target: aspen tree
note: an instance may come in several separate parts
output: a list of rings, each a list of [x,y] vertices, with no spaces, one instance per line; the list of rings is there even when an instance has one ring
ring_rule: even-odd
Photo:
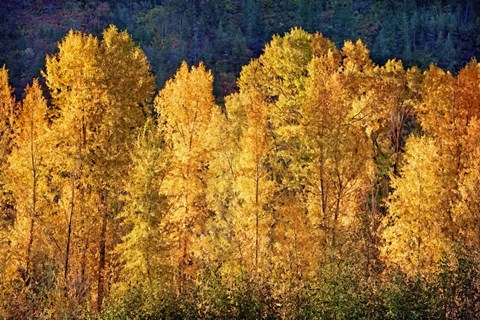
[[[461,126],[466,128],[465,134],[461,138],[460,142],[462,147],[461,158],[461,167],[458,178],[458,199],[453,210],[454,219],[458,229],[458,241],[464,246],[467,251],[470,248],[477,248],[480,244],[478,237],[480,222],[478,214],[480,207],[478,197],[480,190],[480,179],[479,175],[480,165],[479,145],[480,123],[480,64],[475,60],[471,60],[458,74],[456,78],[456,92],[457,102],[460,107],[459,115],[457,120]]]
[[[48,212],[44,212],[48,205],[48,198],[46,194],[46,177],[48,173],[46,166],[49,145],[47,140],[48,129],[46,116],[47,110],[47,104],[37,79],[35,79],[32,86],[28,86],[25,90],[26,96],[22,103],[22,110],[17,121],[20,129],[15,138],[15,147],[8,159],[9,165],[7,171],[9,178],[8,186],[16,200],[16,207],[17,211],[15,228],[12,233],[14,237],[20,237],[15,243],[20,247],[12,251],[18,253],[24,251],[23,263],[21,267],[24,271],[24,280],[27,284],[30,280],[32,269],[32,258],[35,244],[45,239],[38,234],[39,224],[41,229],[42,219]]]
[[[14,205],[12,196],[5,187],[5,184],[9,178],[5,173],[5,169],[8,167],[7,158],[11,151],[13,145],[12,141],[15,128],[15,120],[18,110],[17,103],[13,94],[13,90],[9,83],[9,78],[8,71],[4,65],[0,70],[0,145],[0,189],[1,209],[3,213],[0,219],[0,276],[5,270],[5,266],[8,248],[8,233],[12,226],[14,221]]]
[[[106,279],[110,264],[108,251],[120,240],[117,234],[108,229],[109,224],[123,207],[120,199],[124,184],[123,177],[130,161],[130,149],[138,128],[143,125],[146,111],[145,106],[153,94],[154,81],[146,56],[134,43],[128,33],[111,26],[103,32],[103,39],[100,41],[93,36],[71,31],[59,45],[59,53],[47,58],[46,73],[47,84],[51,91],[54,104],[59,110],[59,115],[54,124],[58,137],[62,158],[59,168],[68,174],[69,179],[61,181],[63,193],[60,197],[63,203],[68,202],[68,227],[66,241],[65,280],[68,285],[72,239],[75,234],[73,228],[78,228],[74,245],[77,251],[76,268],[75,272],[83,286],[88,284],[91,296],[96,298],[97,311],[100,311],[105,293]],[[96,220],[100,221],[99,228],[91,224]],[[96,281],[96,294],[90,291]]]
[[[478,178],[475,170],[476,138],[478,111],[478,64],[473,60],[456,77],[432,65],[426,72],[421,87],[422,99],[413,105],[425,135],[422,139],[413,139],[410,152],[406,156],[406,163],[399,176],[393,180],[394,191],[390,200],[388,217],[384,234],[384,256],[387,261],[392,261],[408,272],[428,274],[438,269],[440,260],[444,259],[452,265],[455,261],[454,251],[477,243],[471,236],[477,226],[475,215],[470,214],[476,209],[475,192]],[[399,254],[399,247],[403,247],[403,255]]]
[[[55,219],[55,213],[52,209],[52,195],[49,187],[50,135],[47,115],[48,111],[47,104],[38,81],[34,79],[33,84],[26,87],[24,100],[22,102],[21,109],[16,120],[17,128],[14,139],[15,143],[11,153],[7,159],[8,165],[5,169],[5,174],[8,179],[4,184],[15,200],[15,207],[16,213],[14,225],[9,235],[10,247],[8,257],[7,272],[3,280],[14,293],[9,297],[10,303],[19,305],[17,312],[32,317],[39,314],[37,308],[41,308],[43,300],[47,293],[41,288],[48,287],[47,277],[56,277],[55,267],[58,261],[55,256],[60,253],[57,246],[58,242],[52,227]],[[17,287],[20,282],[22,287]]]
[[[267,206],[271,203],[274,185],[266,165],[267,160],[270,149],[268,133],[267,112],[268,106],[259,92],[253,89],[253,90],[231,96],[227,101],[227,110],[233,114],[240,112],[234,120],[242,127],[238,142],[239,147],[235,159],[235,191],[238,203],[232,210],[234,231],[239,247],[237,253],[241,258],[241,262],[250,277],[261,275],[266,276],[269,254],[266,250],[268,245],[268,234],[271,222],[271,213]]]
[[[46,83],[49,88],[53,104],[58,114],[52,126],[52,132],[56,155],[54,166],[54,182],[57,186],[59,199],[58,204],[67,226],[63,233],[64,248],[63,279],[65,287],[69,288],[72,280],[78,276],[80,290],[84,295],[90,288],[91,283],[87,269],[92,269],[92,265],[87,265],[89,258],[87,254],[90,250],[91,242],[93,237],[92,230],[88,224],[90,217],[87,213],[93,210],[92,199],[88,191],[91,182],[88,176],[89,168],[92,162],[90,148],[95,138],[95,124],[100,113],[96,107],[99,103],[98,92],[96,81],[99,71],[97,59],[99,42],[97,38],[78,32],[70,31],[58,45],[59,52],[51,56],[47,56],[45,73]]]
[[[171,235],[178,243],[177,249],[172,254],[173,262],[177,269],[175,280],[179,295],[187,291],[190,281],[199,265],[200,258],[198,254],[200,249],[198,239],[207,232],[205,225],[209,217],[209,206],[207,202],[207,185],[209,178],[209,163],[217,144],[215,135],[211,134],[217,123],[216,118],[222,117],[213,97],[213,77],[203,64],[189,68],[184,61],[172,80],[168,81],[164,88],[155,99],[155,108],[159,116],[159,123],[163,124],[163,132],[168,156],[171,160],[171,164],[167,169],[164,185],[169,206],[168,219],[175,227],[175,232]]]
[[[1,157],[0,159],[3,164],[5,161],[5,157],[10,153],[12,146],[12,141],[13,135],[15,128],[15,118],[17,111],[17,104],[15,98],[13,94],[13,90],[9,83],[9,78],[8,71],[4,65],[0,70],[0,108],[2,116],[2,120],[0,122],[0,139]]]
[[[168,274],[172,272],[171,267],[168,262],[168,254],[172,246],[169,234],[171,230],[166,217],[167,205],[163,190],[165,176],[169,161],[162,147],[162,139],[159,131],[153,119],[148,119],[143,130],[138,135],[132,154],[132,160],[130,172],[127,178],[126,189],[127,194],[125,198],[126,207],[118,217],[129,230],[115,250],[117,251],[124,263],[121,271],[123,282],[128,285],[132,285],[136,283],[146,284],[157,283],[158,279],[169,278]],[[166,286],[166,283],[156,285]]]
[[[104,93],[100,96],[102,117],[96,134],[97,144],[95,152],[96,160],[94,164],[94,178],[97,185],[93,188],[97,193],[97,205],[101,220],[100,236],[98,240],[99,252],[97,290],[97,309],[100,310],[105,293],[108,289],[106,281],[107,277],[113,275],[107,273],[110,261],[108,260],[109,252],[120,240],[113,227],[109,231],[108,226],[123,207],[120,197],[124,189],[124,177],[131,159],[130,151],[132,147],[137,130],[143,126],[147,110],[147,104],[152,97],[154,86],[154,80],[149,63],[144,53],[134,42],[130,35],[125,31],[119,31],[115,26],[111,26],[103,32],[100,47],[100,56],[101,76],[98,87],[104,88]]]
[[[307,83],[305,117],[304,115],[305,131],[305,138],[311,151],[308,177],[310,213],[314,223],[324,232],[322,238],[331,245],[335,246],[339,232],[345,235],[346,231],[338,232],[339,225],[347,226],[353,223],[356,215],[359,211],[362,200],[368,190],[372,167],[371,158],[371,146],[368,142],[366,134],[362,125],[355,121],[355,110],[351,109],[358,97],[355,92],[347,91],[344,83],[347,76],[344,72],[352,72],[358,68],[347,58],[344,62],[344,66],[351,71],[342,70],[338,71],[338,63],[334,60],[333,51],[322,57],[314,58],[310,66],[310,76]],[[350,76],[349,81],[356,82],[348,85],[354,86],[359,79]]]
[[[406,163],[401,170],[399,177],[394,177],[392,183],[394,191],[390,197],[388,209],[389,213],[383,235],[384,245],[382,249],[382,255],[387,263],[399,266],[403,270],[411,275],[430,274],[436,270],[441,259],[445,258],[451,262],[453,249],[451,239],[448,233],[452,226],[448,211],[448,194],[449,190],[446,183],[446,177],[444,173],[442,154],[433,139],[428,137],[412,137],[407,142],[407,151],[405,157]]]

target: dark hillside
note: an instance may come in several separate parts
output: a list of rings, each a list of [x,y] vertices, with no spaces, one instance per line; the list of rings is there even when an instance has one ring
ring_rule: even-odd
[[[57,42],[71,28],[96,34],[112,23],[123,29],[127,29],[146,52],[154,70],[159,88],[172,75],[182,60],[192,63],[205,62],[208,67],[213,69],[216,77],[216,93],[222,97],[235,89],[235,79],[243,65],[260,54],[263,47],[273,34],[285,32],[293,26],[299,26],[310,32],[318,31],[331,39],[339,46],[347,39],[361,38],[369,46],[374,62],[383,63],[390,57],[402,59],[407,66],[418,65],[424,68],[431,63],[452,71],[457,71],[464,63],[480,53],[480,3],[476,1],[436,1],[414,0],[395,1],[355,0],[220,0],[193,0],[107,1],[3,0],[0,6],[0,64],[7,64],[14,84],[18,91],[43,67],[45,54],[54,52]]]

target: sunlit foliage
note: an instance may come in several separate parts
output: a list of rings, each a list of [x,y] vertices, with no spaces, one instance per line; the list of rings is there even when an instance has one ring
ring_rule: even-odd
[[[423,73],[418,67],[405,68],[401,60],[390,59],[383,66],[373,63],[368,46],[363,41],[345,41],[341,49],[323,35],[294,28],[282,36],[274,36],[261,55],[244,66],[237,82],[239,88],[220,105],[214,94],[214,74],[201,62],[192,66],[184,62],[154,97],[154,77],[145,54],[128,33],[110,25],[100,37],[71,30],[58,45],[58,51],[47,57],[43,80],[33,79],[20,103],[14,99],[6,67],[0,69],[0,275],[0,318],[196,319],[201,318],[282,319],[476,319],[480,314],[479,198],[480,186],[480,65],[473,59],[456,75],[433,65]]]

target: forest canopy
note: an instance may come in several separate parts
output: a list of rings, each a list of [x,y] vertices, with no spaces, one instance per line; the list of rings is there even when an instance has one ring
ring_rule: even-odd
[[[470,56],[451,70],[433,63],[421,68],[392,55],[383,61],[373,57],[366,39],[335,41],[321,33],[294,27],[272,37],[246,60],[237,59],[239,75],[226,54],[223,63],[230,68],[233,87],[225,91],[215,90],[219,59],[204,59],[202,46],[197,60],[170,60],[173,76],[160,64],[155,67],[148,50],[135,35],[113,24],[95,32],[67,30],[36,72],[42,77],[29,79],[21,94],[15,93],[7,64],[0,71],[0,318],[11,319],[219,319],[477,319],[480,314],[480,196],[480,63]],[[265,14],[264,6],[291,5],[298,9],[318,2],[219,1],[225,10],[235,10],[240,3],[261,4],[263,9],[246,11]],[[436,7],[455,11],[469,23],[475,4],[467,1],[458,6],[410,1],[424,9]],[[142,11],[152,7],[160,14],[176,1],[148,1],[140,3],[118,3],[116,7]],[[152,24],[151,38],[176,24],[161,17]],[[45,1],[26,1],[19,10],[37,10]],[[378,7],[366,1],[354,1],[355,10]],[[91,7],[94,2],[78,3],[76,13]],[[53,13],[68,9],[49,1]],[[113,4],[106,2],[99,9],[111,10]],[[199,1],[198,8],[214,2]],[[174,37],[177,46],[186,38]],[[12,59],[15,69],[23,62]],[[262,15],[262,29],[269,26]],[[157,53],[162,59],[170,55],[165,52]],[[291,19],[309,16],[305,12]],[[178,9],[181,16],[189,11]]]

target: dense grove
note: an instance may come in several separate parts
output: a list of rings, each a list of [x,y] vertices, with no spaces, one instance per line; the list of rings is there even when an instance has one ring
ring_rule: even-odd
[[[147,56],[127,32],[110,25],[99,37],[72,30],[59,42],[57,52],[47,57],[41,80],[35,79],[26,86],[21,102],[15,99],[6,68],[0,69],[0,200],[0,317],[7,319],[75,318],[126,319],[230,318],[247,319],[477,319],[480,314],[479,235],[480,189],[480,64],[473,59],[455,75],[432,64],[424,73],[417,67],[405,68],[400,60],[392,59],[382,65],[374,64],[363,41],[345,41],[341,49],[323,35],[293,28],[282,36],[274,36],[261,55],[244,66],[237,81],[238,90],[225,98],[225,105],[216,104],[213,74],[201,63],[190,67],[185,61],[156,95],[155,80]]]
[[[321,32],[341,47],[346,39],[355,40],[360,38],[370,47],[372,59],[379,64],[383,64],[392,57],[401,58],[406,67],[416,65],[423,69],[434,63],[446,70],[457,71],[474,56],[479,56],[480,2],[473,0],[401,0],[160,0],[2,0],[0,4],[0,66],[6,64],[9,68],[13,86],[19,94],[31,79],[40,75],[38,71],[44,67],[44,55],[55,52],[55,44],[71,29],[84,31],[100,36],[102,30],[112,23],[130,32],[134,40],[141,45],[150,61],[159,89],[174,74],[181,61],[185,60],[190,64],[197,64],[202,60],[215,76],[214,91],[219,102],[223,102],[223,97],[235,90],[235,81],[243,65],[260,55],[264,46],[274,34],[282,34],[294,26],[299,26],[310,32]]]

